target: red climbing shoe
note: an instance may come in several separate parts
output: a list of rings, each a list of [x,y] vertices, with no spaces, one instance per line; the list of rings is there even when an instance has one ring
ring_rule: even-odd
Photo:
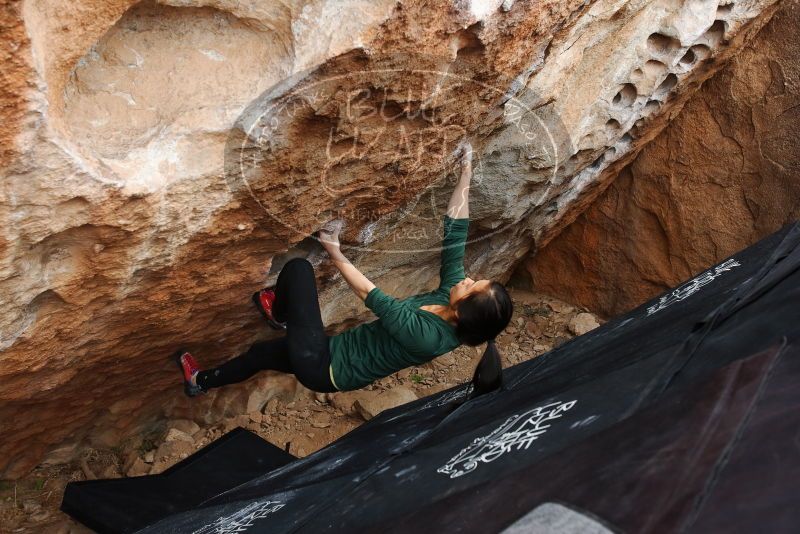
[[[184,385],[184,389],[187,396],[193,397],[205,392],[200,386],[192,383],[192,379],[200,370],[198,365],[190,353],[183,350],[181,350],[175,353],[174,358],[178,366],[181,370],[183,374]]]
[[[282,330],[286,329],[286,323],[275,320],[272,313],[272,308],[275,298],[275,291],[271,288],[265,288],[253,294],[252,300],[257,308],[261,313],[272,328],[278,330]]]

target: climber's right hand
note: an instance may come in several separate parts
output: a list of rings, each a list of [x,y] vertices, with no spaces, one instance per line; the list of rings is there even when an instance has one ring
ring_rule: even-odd
[[[473,148],[470,141],[468,139],[464,139],[461,144],[459,148],[459,156],[461,169],[463,170],[466,168],[471,168],[473,157]]]

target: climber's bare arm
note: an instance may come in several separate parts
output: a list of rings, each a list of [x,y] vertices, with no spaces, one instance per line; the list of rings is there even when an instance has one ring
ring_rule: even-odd
[[[447,208],[447,215],[454,219],[469,218],[469,192],[472,175],[472,162],[473,150],[471,144],[466,140],[461,148],[461,167],[460,178],[453,192]]]
[[[347,259],[342,253],[340,249],[339,236],[339,229],[333,231],[335,232],[320,231],[319,238],[322,245],[328,253],[334,264],[340,272],[345,280],[354,292],[362,301],[365,300],[370,291],[376,286]]]

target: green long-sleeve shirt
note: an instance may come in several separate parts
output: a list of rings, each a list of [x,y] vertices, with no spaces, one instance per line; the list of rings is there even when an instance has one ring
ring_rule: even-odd
[[[376,380],[408,367],[425,363],[437,356],[451,351],[460,345],[455,333],[455,327],[434,313],[419,308],[424,305],[449,305],[449,292],[451,287],[465,278],[463,262],[469,219],[453,219],[445,214],[440,273],[440,285],[436,290],[400,300],[387,295],[377,287],[371,290],[364,301],[379,319],[348,330],[330,339],[331,365],[331,377],[336,387],[341,390],[351,390],[360,388]]]

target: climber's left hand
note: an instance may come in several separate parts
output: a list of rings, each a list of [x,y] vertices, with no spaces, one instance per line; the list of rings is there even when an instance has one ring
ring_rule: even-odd
[[[330,254],[332,250],[339,250],[340,246],[339,236],[345,223],[339,219],[335,219],[325,224],[319,231],[318,234],[319,240],[322,245]]]
[[[319,235],[319,240],[325,250],[329,252],[334,249],[339,251],[340,245],[339,237],[340,229],[335,229],[334,231],[320,230]]]

